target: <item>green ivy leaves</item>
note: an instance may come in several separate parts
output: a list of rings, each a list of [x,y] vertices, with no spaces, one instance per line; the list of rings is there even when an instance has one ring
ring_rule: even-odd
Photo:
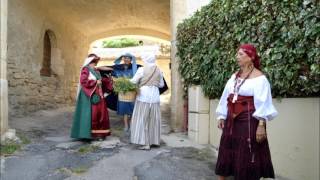
[[[177,42],[178,56],[180,60],[179,70],[183,78],[186,87],[193,84],[202,86],[205,94],[210,98],[219,98],[227,80],[238,68],[235,62],[236,50],[241,43],[251,43],[255,44],[261,58],[262,70],[266,74],[272,85],[274,97],[297,97],[318,96],[320,91],[320,12],[319,3],[315,0],[292,0],[288,1],[266,0],[222,0],[220,1],[213,1],[182,23],[178,25]]]

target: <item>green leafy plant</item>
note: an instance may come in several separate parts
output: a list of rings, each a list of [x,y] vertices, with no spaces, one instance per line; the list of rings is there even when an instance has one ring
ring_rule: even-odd
[[[139,41],[135,39],[126,38],[122,38],[120,39],[109,40],[103,41],[102,47],[103,46],[105,48],[119,48],[130,47],[137,46],[139,45]]]
[[[21,150],[23,147],[23,146],[28,144],[32,142],[28,139],[28,138],[24,133],[19,131],[20,132],[16,132],[17,135],[19,140],[7,140],[3,142],[0,143],[0,156],[9,156],[13,154],[17,151]]]
[[[177,36],[177,55],[180,59],[179,66],[179,70],[182,76],[186,91],[189,85],[201,85],[206,96],[210,98],[220,98],[226,81],[238,69],[235,57],[237,49],[241,43],[252,43],[256,46],[261,58],[261,65],[263,73],[267,76],[272,86],[272,92],[274,97],[302,97],[319,96],[320,90],[320,13],[319,2],[315,0],[294,0],[290,1],[286,0],[282,1],[272,0],[222,0],[212,2],[178,25]]]
[[[119,77],[119,78],[114,79],[114,91],[117,93],[125,93],[131,91],[136,91],[138,89],[137,85],[131,82],[130,81],[128,78],[123,77]]]
[[[17,143],[19,142],[11,141],[12,140],[8,141],[4,142],[6,143],[0,144],[0,156],[8,156],[13,154],[17,151],[21,149],[21,144]]]

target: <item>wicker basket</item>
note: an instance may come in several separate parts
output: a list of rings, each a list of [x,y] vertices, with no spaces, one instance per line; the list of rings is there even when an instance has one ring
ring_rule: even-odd
[[[119,93],[118,96],[119,101],[126,102],[134,102],[136,98],[136,91],[128,91],[130,92],[123,93]]]

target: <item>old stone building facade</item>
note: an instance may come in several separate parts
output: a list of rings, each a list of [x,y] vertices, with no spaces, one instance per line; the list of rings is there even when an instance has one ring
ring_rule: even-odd
[[[1,135],[8,129],[8,118],[15,116],[24,116],[31,112],[43,109],[48,109],[60,107],[74,103],[79,74],[79,70],[92,42],[98,39],[119,35],[141,35],[155,37],[172,42],[171,64],[172,78],[172,86],[171,91],[173,95],[171,100],[172,112],[171,124],[173,129],[180,130],[182,122],[183,105],[181,84],[177,69],[178,67],[175,54],[175,33],[177,24],[198,8],[210,1],[203,0],[196,3],[190,0],[165,0],[161,1],[153,0],[137,0],[133,1],[123,0],[104,0],[93,3],[87,0],[72,1],[58,0],[1,0]]]

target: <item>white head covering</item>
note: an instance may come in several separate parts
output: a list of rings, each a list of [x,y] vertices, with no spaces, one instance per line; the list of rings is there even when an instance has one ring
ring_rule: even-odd
[[[91,63],[94,58],[95,60],[95,57],[93,56],[89,57],[87,57],[84,62],[84,64],[83,64],[81,69],[86,66],[90,64]]]
[[[144,52],[146,53],[141,54],[141,58],[142,60],[145,64],[145,65],[149,66],[153,66],[156,65],[155,60],[156,62],[156,57],[155,53],[148,52]]]
[[[92,57],[87,57],[84,61],[84,62],[80,70],[79,79],[77,91],[76,98],[78,97],[80,90],[80,86],[81,88],[80,83],[81,72],[83,68],[91,63],[96,57],[94,56],[90,56]]]

